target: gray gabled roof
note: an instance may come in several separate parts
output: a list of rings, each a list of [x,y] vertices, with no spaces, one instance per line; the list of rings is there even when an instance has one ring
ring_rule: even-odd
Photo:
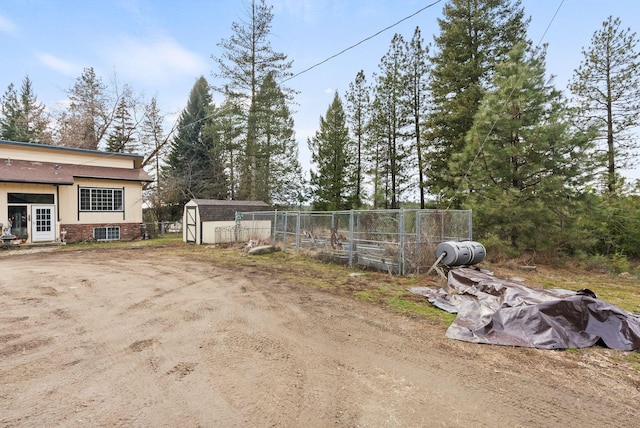
[[[262,201],[233,200],[202,199],[192,199],[196,204],[200,206],[249,206],[269,208],[268,204]]]
[[[200,221],[229,221],[234,220],[236,212],[247,212],[266,211],[270,210],[270,206],[264,202],[260,201],[228,200],[202,199],[194,199],[190,202],[194,202],[197,204],[200,217]]]

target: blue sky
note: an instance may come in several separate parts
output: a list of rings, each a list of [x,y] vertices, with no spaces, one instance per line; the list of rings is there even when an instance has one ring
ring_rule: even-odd
[[[10,82],[19,87],[26,74],[31,78],[38,99],[52,109],[65,98],[65,94],[85,67],[93,67],[106,84],[116,75],[120,84],[127,84],[148,99],[155,95],[163,112],[177,114],[184,108],[190,89],[201,74],[211,82],[215,65],[210,56],[219,54],[218,42],[231,35],[231,22],[243,20],[246,6],[251,0],[0,0],[0,51],[3,57],[0,72],[0,90],[3,94]],[[421,9],[436,0],[270,0],[274,8],[271,43],[275,51],[286,53],[294,62],[292,72],[300,72]],[[395,32],[410,40],[416,26],[420,27],[423,36],[428,43],[438,31],[437,18],[441,16],[446,0],[441,2],[341,55],[289,81],[288,85],[298,91],[295,119],[303,166],[308,167],[307,137],[312,136],[318,127],[320,116],[325,114],[336,89],[343,95],[361,68],[370,81]],[[523,0],[526,14],[532,18],[528,34],[535,43],[548,43],[547,72],[556,76],[556,86],[563,90],[582,59],[581,48],[589,46],[593,34],[608,16],[620,17],[624,26],[640,32],[640,2],[633,0]],[[629,174],[638,178],[638,170]]]

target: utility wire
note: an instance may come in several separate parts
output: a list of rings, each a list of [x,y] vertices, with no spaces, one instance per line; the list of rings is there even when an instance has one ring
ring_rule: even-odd
[[[281,81],[278,83],[283,83],[301,75],[339,56],[388,30],[432,7],[443,1],[441,0],[436,0],[430,4],[407,16],[367,37],[329,57]],[[183,125],[183,127],[192,126],[202,121],[212,117],[213,113],[193,122]]]
[[[405,17],[394,23],[382,29],[370,36],[363,39],[352,45],[333,55],[281,81],[283,83],[307,72],[339,56],[354,48],[375,37],[388,30],[413,17],[417,15],[425,10],[430,8],[441,2],[443,0],[438,0]]]

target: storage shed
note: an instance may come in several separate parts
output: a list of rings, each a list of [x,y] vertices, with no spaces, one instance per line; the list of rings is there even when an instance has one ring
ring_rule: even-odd
[[[261,201],[222,200],[204,199],[193,199],[184,206],[183,221],[183,241],[198,244],[209,244],[247,241],[251,239],[267,239],[270,235],[271,221],[252,221],[248,223],[235,216],[239,213],[265,211],[270,209],[269,205]]]

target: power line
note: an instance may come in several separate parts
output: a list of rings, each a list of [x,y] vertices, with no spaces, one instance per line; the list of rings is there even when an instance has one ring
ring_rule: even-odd
[[[443,0],[438,0],[405,17],[394,23],[382,29],[370,36],[363,39],[352,45],[333,55],[281,81],[283,83],[307,72],[339,56],[373,38],[388,30],[413,17],[417,15],[425,10],[430,8],[441,2]]]
[[[443,1],[441,0],[437,0],[432,3],[401,19],[394,23],[361,40],[356,43],[329,57],[283,80],[278,83],[283,83],[303,74],[339,56],[388,30],[432,7]],[[213,116],[213,113],[202,118],[184,125],[182,127],[192,126]]]

